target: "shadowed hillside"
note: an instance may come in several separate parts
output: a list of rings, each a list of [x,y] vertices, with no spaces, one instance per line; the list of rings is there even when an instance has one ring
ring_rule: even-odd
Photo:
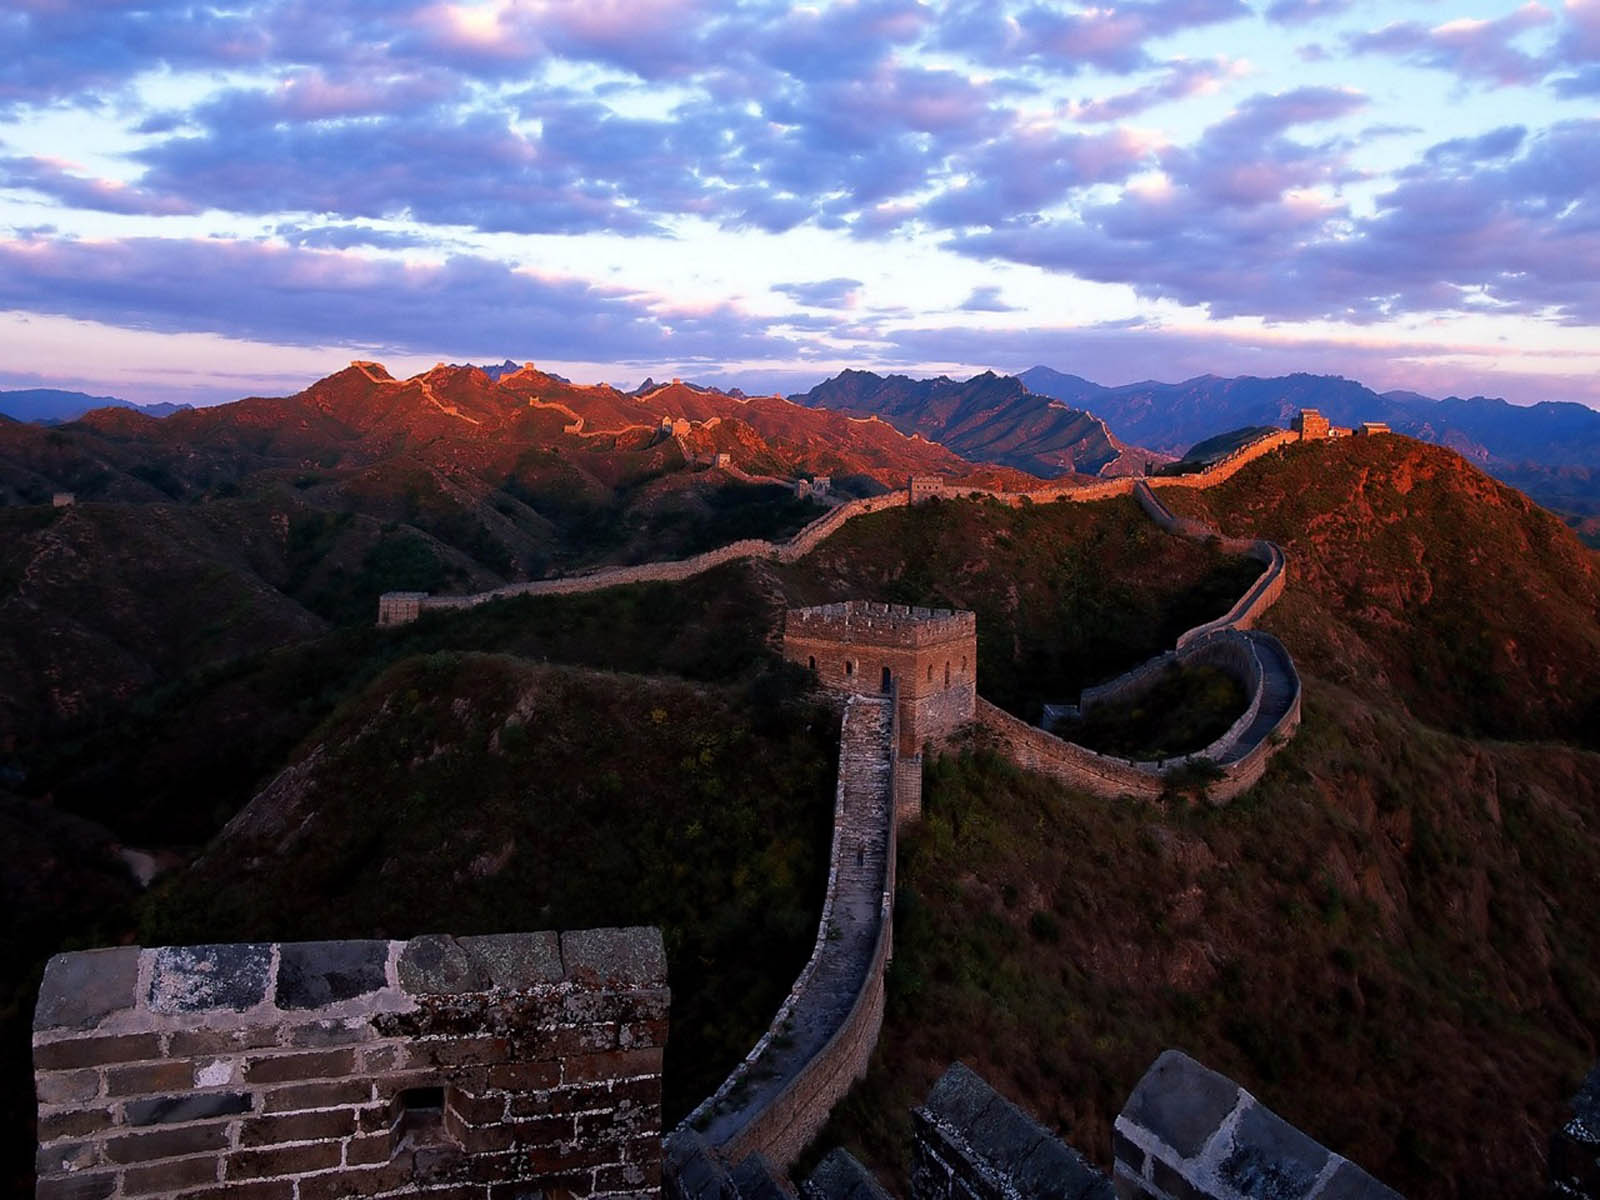
[[[1572,737],[1600,747],[1600,573],[1594,557],[1560,521],[1450,452],[1405,438],[1391,437],[1293,445],[1210,490],[1165,489],[1162,495],[1175,509],[1203,516],[1229,535],[1268,537],[1284,546],[1292,564],[1287,592],[1265,623],[1288,642],[1302,668],[1378,699],[1398,698],[1421,720],[1452,731],[1502,737]]]

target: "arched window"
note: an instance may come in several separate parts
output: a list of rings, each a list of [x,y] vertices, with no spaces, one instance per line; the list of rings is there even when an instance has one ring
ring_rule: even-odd
[[[892,684],[892,674],[889,666],[882,667],[881,684],[881,691],[886,694],[890,692]]]
[[[846,676],[853,676],[854,672],[854,664],[852,660],[845,660],[845,672]]]
[[[930,663],[927,669],[927,682],[932,683],[934,678],[934,666]]]
[[[963,656],[960,661],[960,670],[963,677],[965,675],[967,668],[967,660],[965,656]]]
[[[808,656],[808,668],[814,672],[816,669],[816,660],[814,656]]]
[[[951,677],[951,664],[947,661],[944,668],[944,686],[949,688]]]

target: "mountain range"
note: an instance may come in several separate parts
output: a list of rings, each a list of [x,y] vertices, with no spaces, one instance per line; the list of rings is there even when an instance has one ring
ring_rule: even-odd
[[[1179,456],[1192,444],[1224,430],[1246,426],[1285,425],[1300,408],[1317,408],[1337,426],[1382,420],[1398,432],[1453,449],[1495,477],[1521,489],[1547,507],[1587,517],[1600,516],[1600,412],[1576,403],[1547,402],[1525,407],[1488,397],[1434,399],[1411,391],[1376,392],[1350,379],[1300,373],[1274,378],[1201,376],[1178,383],[1142,382],[1109,388],[1044,366],[1034,366],[1016,376],[1030,391],[1095,413],[1118,438]]]
[[[18,421],[44,423],[56,423],[75,420],[96,408],[115,407],[135,409],[151,417],[162,418],[192,406],[167,403],[140,405],[112,396],[97,396],[74,391],[42,388],[0,391],[0,415]]]

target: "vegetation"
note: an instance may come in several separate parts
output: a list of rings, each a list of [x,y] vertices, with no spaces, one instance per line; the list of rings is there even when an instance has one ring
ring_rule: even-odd
[[[837,715],[802,698],[803,672],[787,669],[733,691],[527,664],[505,656],[443,654],[405,659],[349,704],[311,740],[317,757],[308,777],[269,791],[252,809],[249,825],[222,837],[196,864],[152,895],[140,928],[144,944],[407,936],[441,930],[460,934],[647,924],[664,928],[674,1000],[666,1074],[666,1116],[674,1121],[712,1090],[758,1038],[810,951],[827,871],[837,744]]]
[[[866,1080],[843,1104],[819,1144],[840,1142],[903,1183],[910,1132],[908,1113],[950,1061],[960,1058],[1102,1165],[1110,1164],[1110,1125],[1139,1077],[1164,1047],[1177,1046],[1238,1080],[1279,1113],[1413,1198],[1532,1195],[1541,1187],[1545,1138],[1592,1059],[1600,1006],[1600,911],[1585,901],[1599,870],[1600,757],[1558,748],[1489,748],[1429,732],[1392,710],[1375,710],[1337,687],[1310,687],[1306,724],[1256,789],[1224,807],[1155,804],[1078,795],[979,749],[928,763],[922,825],[901,834],[893,964],[884,1032]]]
[[[1059,721],[1051,730],[1058,736],[1097,751],[1118,757],[1143,760],[1171,758],[1203,749],[1227,731],[1249,703],[1243,686],[1233,677],[1213,666],[1172,666],[1149,689],[1132,698],[1109,701],[1092,707],[1086,716],[1074,721]]]

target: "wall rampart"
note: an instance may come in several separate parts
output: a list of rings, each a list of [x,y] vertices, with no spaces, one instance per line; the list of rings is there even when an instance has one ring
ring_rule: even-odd
[[[1244,1200],[1269,1194],[1306,1200],[1342,1200],[1357,1196],[1372,1200],[1402,1200],[1398,1195],[1351,1162],[1331,1152],[1269,1110],[1232,1081],[1176,1050],[1165,1051],[1147,1071],[1114,1124],[1115,1183],[1119,1196],[1166,1200]]]
[[[669,997],[660,932],[634,929],[457,938],[114,949],[57,955],[47,966],[35,1016],[34,1053],[39,1110],[38,1197],[82,1200],[147,1194],[308,1199],[346,1195],[443,1194],[489,1198],[509,1184],[579,1196],[656,1192],[659,1187],[660,1079]]]
[[[833,1107],[866,1068],[883,1020],[885,971],[892,949],[892,912],[896,842],[893,784],[896,764],[896,696],[851,696],[845,704],[829,876],[814,950],[767,1031],[733,1073],[679,1127],[700,1131],[725,1159],[736,1162],[755,1152],[785,1169],[822,1126]]]

